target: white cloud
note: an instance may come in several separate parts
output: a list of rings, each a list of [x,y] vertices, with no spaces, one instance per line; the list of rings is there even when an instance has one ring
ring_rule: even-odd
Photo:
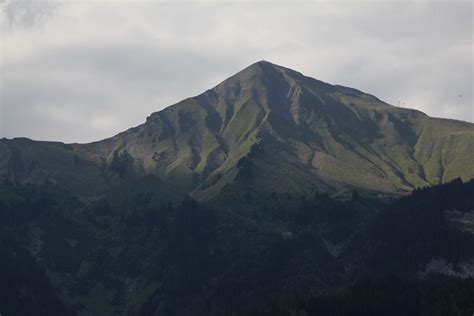
[[[196,95],[250,64],[262,58],[294,69],[321,80],[358,88],[396,105],[399,101],[432,115],[474,121],[472,90],[472,25],[472,2],[430,2],[424,1],[382,2],[325,2],[273,3],[157,2],[65,2],[1,1],[1,87],[0,136],[83,142],[104,138],[143,122],[146,116],[186,97]]]

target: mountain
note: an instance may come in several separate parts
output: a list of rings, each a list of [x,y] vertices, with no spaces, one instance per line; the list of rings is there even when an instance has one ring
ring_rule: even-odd
[[[143,124],[104,140],[86,144],[68,144],[32,141],[27,139],[0,140],[0,178],[19,183],[43,183],[48,182],[60,184],[84,196],[101,195],[131,173],[139,176],[147,174],[155,175],[174,191],[189,194],[199,200],[208,200],[216,197],[221,192],[247,190],[295,194],[321,191],[336,195],[346,195],[355,189],[365,193],[392,195],[406,194],[415,188],[443,183],[459,177],[466,181],[474,177],[474,124],[455,120],[432,118],[419,111],[392,106],[373,96],[354,89],[325,83],[284,67],[262,61],[248,67],[198,96],[189,98],[150,115]]]
[[[474,124],[430,117],[418,111],[395,107],[355,89],[330,85],[268,62],[259,61],[210,90],[150,115],[145,123],[105,140],[82,145],[35,141],[23,138],[0,141],[0,313],[23,315],[403,315],[473,315],[474,281]]]

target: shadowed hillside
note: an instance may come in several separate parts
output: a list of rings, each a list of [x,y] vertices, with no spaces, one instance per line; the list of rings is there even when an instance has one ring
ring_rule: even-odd
[[[474,180],[464,184],[459,179],[444,185],[417,190],[410,195],[389,203],[362,197],[354,192],[350,201],[335,200],[322,192],[300,197],[276,193],[256,194],[237,199],[204,204],[189,198],[172,202],[159,192],[152,189],[155,178],[148,176],[146,181],[115,187],[113,192],[95,200],[81,199],[54,185],[34,186],[0,185],[0,238],[1,265],[0,304],[3,311],[19,315],[68,315],[247,315],[345,315],[467,315],[474,312],[472,297],[474,290]]]

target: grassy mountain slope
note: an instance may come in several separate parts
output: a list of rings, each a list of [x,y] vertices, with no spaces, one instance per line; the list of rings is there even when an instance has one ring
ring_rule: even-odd
[[[243,185],[259,190],[286,193],[320,191],[342,194],[356,188],[363,191],[390,194],[403,194],[417,187],[442,183],[457,177],[467,180],[474,177],[474,124],[452,120],[432,118],[416,110],[394,107],[372,96],[351,88],[331,85],[305,76],[292,70],[266,62],[257,62],[199,96],[186,99],[148,117],[145,123],[108,139],[88,144],[70,144],[35,142],[23,139],[0,140],[0,176],[19,182],[33,182],[50,181],[62,184],[84,195],[99,194],[118,181],[109,167],[117,153],[128,153],[131,157],[131,168],[136,175],[152,174],[199,199],[206,200],[216,196],[224,189],[237,189]]]

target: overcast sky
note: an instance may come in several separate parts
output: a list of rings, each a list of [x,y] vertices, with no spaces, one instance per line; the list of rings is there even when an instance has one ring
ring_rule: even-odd
[[[67,142],[86,142],[105,138],[145,121],[146,116],[186,97],[197,95],[254,62],[263,59],[297,70],[307,75],[330,83],[350,86],[372,94],[391,104],[405,103],[405,107],[416,108],[432,116],[474,121],[473,92],[473,6],[471,1],[375,1],[307,2],[281,1],[277,3],[239,2],[192,2],[80,1],[58,2],[0,0],[1,49],[0,108],[0,137],[27,137],[40,140],[57,140]]]

